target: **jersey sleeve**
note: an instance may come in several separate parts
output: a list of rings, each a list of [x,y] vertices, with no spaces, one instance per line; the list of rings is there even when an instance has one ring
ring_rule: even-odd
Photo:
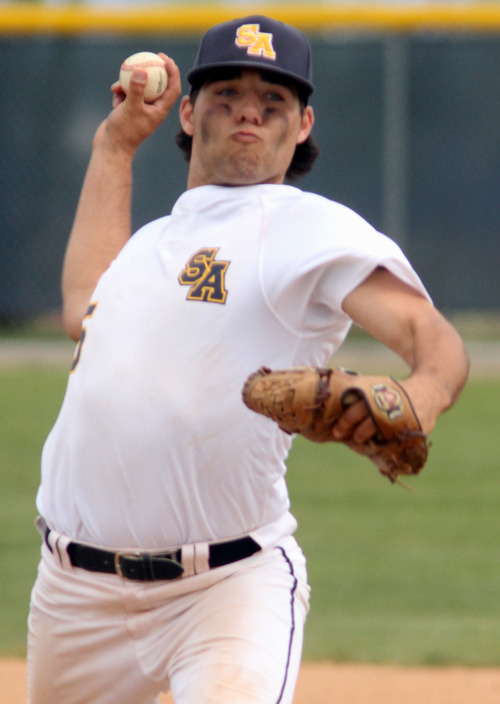
[[[313,294],[315,302],[327,306],[332,310],[341,311],[344,299],[372,273],[377,267],[384,267],[395,276],[430,300],[430,297],[420,278],[399,246],[391,239],[371,228],[371,232],[363,233],[357,237],[355,232],[349,239],[349,249],[325,261]]]
[[[263,282],[272,308],[285,325],[301,334],[316,334],[347,324],[349,319],[341,307],[344,299],[378,267],[384,267],[404,282],[430,299],[424,285],[397,243],[371,226],[365,219],[347,207],[314,194],[304,193],[288,202],[286,212],[281,208],[278,216],[271,211],[268,224],[267,256],[264,260]],[[283,225],[286,221],[286,239],[283,241]]]

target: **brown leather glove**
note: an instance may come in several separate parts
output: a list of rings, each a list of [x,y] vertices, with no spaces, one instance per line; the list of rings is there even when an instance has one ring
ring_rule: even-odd
[[[381,473],[394,483],[400,475],[418,474],[427,460],[429,444],[407,394],[400,384],[390,377],[364,375],[338,368],[331,369],[310,367],[299,367],[276,371],[263,367],[248,377],[243,389],[243,400],[250,409],[276,421],[280,428],[290,434],[298,433],[315,442],[335,441],[331,430],[339,417],[350,404],[360,399],[365,401],[377,430],[376,434],[366,442],[360,444],[347,439],[341,442],[358,453],[367,457],[375,463]]]

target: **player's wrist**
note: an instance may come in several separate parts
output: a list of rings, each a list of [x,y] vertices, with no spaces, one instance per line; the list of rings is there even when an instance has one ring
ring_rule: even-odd
[[[451,394],[444,383],[440,380],[430,373],[416,372],[400,383],[411,399],[416,413],[420,420],[424,432],[429,433],[433,431],[438,416],[449,408],[453,402]]]
[[[106,121],[100,125],[95,135],[92,146],[92,154],[104,159],[109,158],[114,161],[121,160],[125,164],[131,162],[139,145],[134,142],[127,140],[124,135],[116,134],[114,130],[110,128]]]

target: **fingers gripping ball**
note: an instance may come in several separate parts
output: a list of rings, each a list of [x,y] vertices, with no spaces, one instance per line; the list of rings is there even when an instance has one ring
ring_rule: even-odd
[[[125,93],[127,93],[133,71],[138,68],[147,70],[148,76],[144,98],[145,102],[151,103],[161,96],[166,89],[168,80],[164,62],[157,54],[150,52],[139,52],[128,57],[122,64],[119,75],[119,81]]]
[[[248,377],[243,389],[243,400],[250,409],[274,420],[283,431],[290,433],[298,433],[315,442],[335,441],[331,429],[349,404],[364,399],[377,430],[375,436],[363,443],[356,443],[349,439],[343,441],[346,446],[374,462],[380,472],[392,482],[398,481],[399,475],[418,474],[427,461],[429,443],[427,437],[422,431],[410,399],[401,385],[390,377],[361,375],[338,368],[330,369],[303,367],[274,371],[264,367]]]

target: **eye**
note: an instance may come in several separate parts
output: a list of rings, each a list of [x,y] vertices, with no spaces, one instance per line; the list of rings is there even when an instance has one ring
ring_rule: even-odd
[[[214,93],[218,96],[223,97],[231,97],[235,95],[236,95],[236,91],[234,88],[228,87],[224,87],[219,89]]]
[[[284,98],[282,94],[276,91],[268,91],[266,94],[266,99],[272,102],[284,102]]]

